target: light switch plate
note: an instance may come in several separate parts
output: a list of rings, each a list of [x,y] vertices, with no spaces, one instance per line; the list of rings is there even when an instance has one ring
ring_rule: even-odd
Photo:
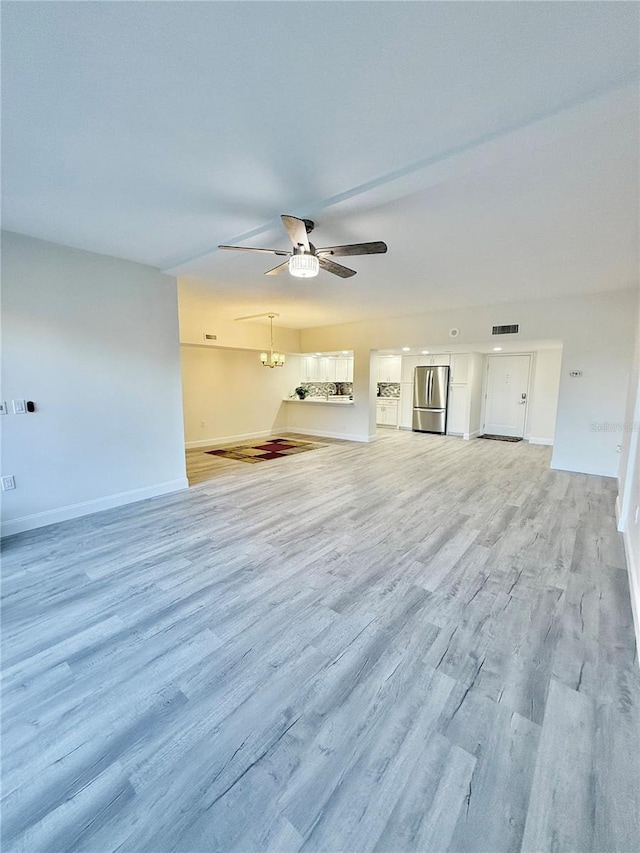
[[[26,413],[25,399],[20,400],[13,400],[13,408],[14,414],[22,414]]]
[[[14,475],[8,475],[6,476],[2,476],[1,481],[2,491],[12,490],[16,488]]]
[[[8,414],[8,411],[6,402],[4,402],[0,401],[0,415],[3,415]]]

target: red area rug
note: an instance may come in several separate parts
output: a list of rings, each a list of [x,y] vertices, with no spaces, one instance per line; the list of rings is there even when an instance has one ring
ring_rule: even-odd
[[[234,446],[221,448],[204,452],[210,455],[251,463],[255,463],[283,457],[320,448],[324,445],[284,438],[262,440],[260,444]]]

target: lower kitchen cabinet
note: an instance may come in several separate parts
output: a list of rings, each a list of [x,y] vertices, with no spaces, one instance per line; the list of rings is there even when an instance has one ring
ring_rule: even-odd
[[[376,409],[376,421],[377,425],[397,427],[398,421],[398,403],[397,399],[386,398],[388,399],[378,399]]]

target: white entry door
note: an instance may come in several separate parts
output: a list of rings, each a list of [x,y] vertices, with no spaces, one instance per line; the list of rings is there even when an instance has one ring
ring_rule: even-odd
[[[528,388],[530,368],[530,355],[514,355],[512,356],[489,356],[485,409],[484,432],[488,434],[515,437],[524,437],[528,397]]]

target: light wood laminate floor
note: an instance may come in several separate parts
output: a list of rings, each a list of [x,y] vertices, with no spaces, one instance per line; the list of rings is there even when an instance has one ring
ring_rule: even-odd
[[[560,851],[637,851],[639,835],[640,682],[622,545],[614,524],[615,481],[549,470],[548,447],[384,431],[373,445],[330,442],[319,450],[253,466],[189,452],[195,488],[7,539],[4,544],[3,850],[147,853],[234,851],[394,851]]]

